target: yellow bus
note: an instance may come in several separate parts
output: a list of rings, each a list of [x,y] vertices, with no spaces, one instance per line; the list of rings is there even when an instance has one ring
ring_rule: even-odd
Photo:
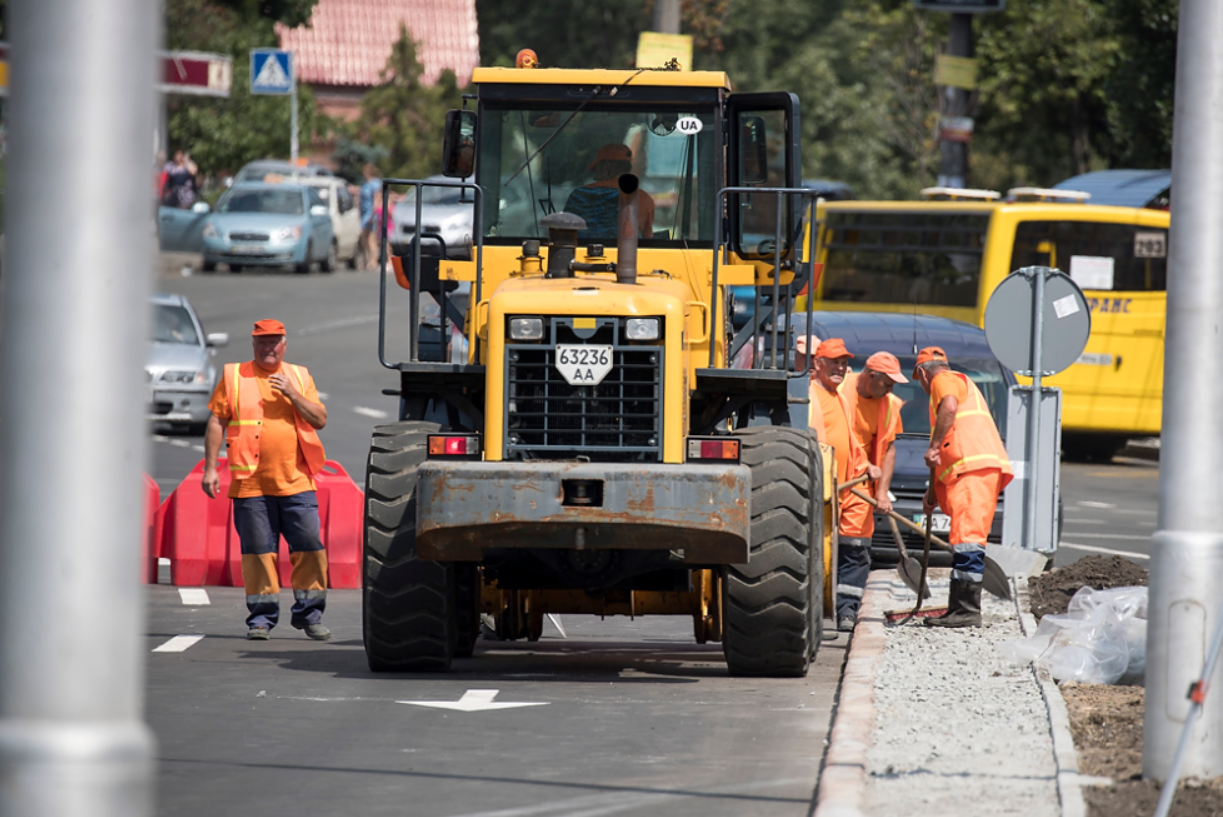
[[[987,299],[1004,276],[1021,267],[1044,264],[1065,271],[1080,284],[1092,311],[1092,333],[1082,357],[1068,370],[1044,382],[1063,389],[1063,441],[1067,455],[1108,459],[1130,438],[1156,435],[1160,433],[1169,215],[1168,211],[1047,200],[1053,196],[1066,196],[1066,191],[1012,191],[1007,198],[1028,197],[1036,200],[1000,201],[997,193],[981,192],[973,198],[901,202],[842,201],[821,203],[817,216],[820,224],[819,259],[825,264],[816,292],[816,309],[929,313],[982,325]],[[932,191],[948,199],[954,191]]]

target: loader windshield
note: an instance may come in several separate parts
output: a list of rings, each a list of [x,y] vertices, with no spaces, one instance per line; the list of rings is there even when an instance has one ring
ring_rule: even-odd
[[[659,104],[639,107],[584,108],[569,120],[575,106],[521,108],[508,105],[485,105],[480,122],[478,179],[485,191],[484,231],[489,244],[514,244],[530,238],[547,238],[539,223],[547,214],[563,211],[575,213],[587,221],[588,229],[578,236],[582,242],[614,246],[617,199],[616,179],[623,173],[635,173],[649,199],[640,216],[641,246],[712,246],[717,181],[715,108],[682,109],[677,106]]]

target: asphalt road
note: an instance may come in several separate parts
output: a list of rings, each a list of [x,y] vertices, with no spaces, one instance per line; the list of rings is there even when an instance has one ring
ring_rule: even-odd
[[[336,634],[332,643],[315,643],[285,625],[264,643],[244,641],[242,589],[209,587],[206,598],[163,585],[149,588],[147,716],[159,740],[158,813],[180,815],[309,810],[310,814],[483,815],[506,817],[640,813],[723,815],[809,815],[845,653],[845,637],[824,644],[808,678],[793,680],[728,679],[719,647],[695,645],[687,619],[564,617],[565,639],[550,623],[538,644],[479,641],[475,655],[444,675],[373,675],[364,665],[358,591],[331,591],[326,622]],[[341,271],[332,275],[273,273],[161,276],[157,288],[188,295],[208,332],[228,331],[232,343],[218,353],[218,363],[249,359],[250,324],[263,317],[279,318],[289,329],[288,360],[309,366],[330,412],[322,438],[329,453],[362,484],[370,429],[396,413],[396,399],[380,394],[398,380],[377,362],[377,279],[374,273]],[[1146,538],[1155,525],[1157,463],[1122,459],[1111,465],[1064,464],[1065,526],[1058,564],[1098,552],[1122,552],[1145,564]],[[150,468],[165,497],[202,458],[202,439],[154,428]],[[401,702],[451,702],[545,704],[466,712]],[[392,325],[403,327],[406,295],[392,286]],[[388,342],[389,356],[406,347],[402,329]],[[182,652],[155,651],[182,634],[204,638],[172,641]],[[290,597],[281,593],[286,621]]]

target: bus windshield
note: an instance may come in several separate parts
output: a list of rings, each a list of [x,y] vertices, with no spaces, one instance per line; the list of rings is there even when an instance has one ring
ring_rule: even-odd
[[[829,212],[824,241],[826,253],[823,277],[823,301],[861,303],[976,307],[989,215],[951,212]]]
[[[510,108],[489,103],[480,116],[478,179],[486,192],[483,225],[489,244],[510,244],[547,236],[539,221],[555,212],[566,211],[583,217],[588,229],[579,233],[579,241],[615,245],[619,176],[628,172],[637,175],[646,200],[639,202],[639,234],[642,245],[659,247],[712,244],[716,190],[715,110],[685,109],[670,105],[599,107],[592,105],[573,115],[573,107]]]
[[[1001,364],[993,359],[954,358],[949,361],[953,371],[963,372],[969,376],[985,398],[1001,436],[1005,439],[1007,414],[1008,386]],[[901,411],[904,436],[918,436],[929,439],[931,429],[929,414],[929,398],[916,381],[911,379],[908,383],[894,386],[893,393],[905,402]],[[899,357],[901,372],[911,372],[915,364],[915,357]]]

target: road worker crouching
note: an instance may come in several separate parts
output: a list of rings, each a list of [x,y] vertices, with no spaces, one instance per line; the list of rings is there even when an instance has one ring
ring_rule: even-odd
[[[947,614],[926,620],[926,626],[949,627],[979,627],[981,623],[981,593],[987,540],[993,521],[999,494],[1014,477],[1011,464],[984,396],[968,376],[950,369],[945,352],[939,347],[926,347],[919,352],[913,376],[930,397],[931,440],[924,459],[931,470],[931,483],[923,499],[923,510],[928,514],[936,503],[950,518],[949,542],[954,550]]]

